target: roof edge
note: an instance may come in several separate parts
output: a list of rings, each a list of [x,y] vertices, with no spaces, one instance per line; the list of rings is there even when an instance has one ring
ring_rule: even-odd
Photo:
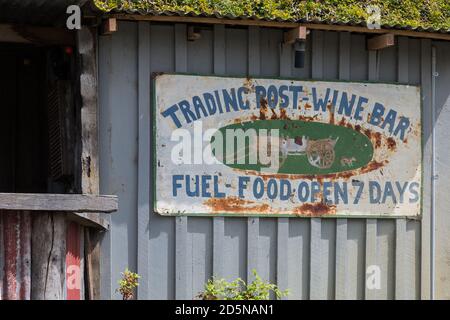
[[[186,16],[223,19],[268,21],[288,23],[310,23],[358,26],[366,27],[367,20],[376,23],[377,18],[384,29],[410,30],[441,33],[450,33],[450,6],[446,0],[433,0],[419,1],[399,6],[398,0],[380,0],[330,1],[304,0],[300,1],[294,0],[252,0],[202,1],[192,0],[188,1],[148,0],[92,0],[94,6],[105,13],[126,14],[149,16],[173,16],[182,17]]]
[[[303,26],[313,30],[336,31],[375,34],[380,34],[391,33],[398,36],[433,39],[438,40],[450,41],[450,31],[432,31],[425,29],[383,25],[378,29],[370,29],[364,24],[349,24],[333,22],[325,23],[321,21],[286,21],[268,20],[244,18],[230,18],[206,16],[178,15],[147,15],[128,13],[116,13],[115,12],[102,14],[104,18],[115,18],[119,20],[136,21],[147,21],[177,23],[210,24],[218,24],[240,26],[256,26],[276,28],[283,28],[288,29]]]

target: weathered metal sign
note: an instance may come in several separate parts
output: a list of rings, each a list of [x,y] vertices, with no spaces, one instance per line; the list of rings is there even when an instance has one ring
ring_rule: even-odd
[[[421,114],[420,89],[414,86],[372,83],[335,82],[271,79],[259,79],[162,74],[156,76],[154,84],[155,209],[159,214],[170,215],[186,214],[195,215],[227,214],[238,215],[317,216],[377,216],[390,217],[407,216],[416,217],[420,215],[421,203]]]

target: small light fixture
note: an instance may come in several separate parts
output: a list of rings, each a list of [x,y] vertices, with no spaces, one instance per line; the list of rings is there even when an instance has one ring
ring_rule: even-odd
[[[295,68],[304,68],[305,62],[306,39],[309,32],[305,26],[299,26],[289,30],[284,33],[284,38],[283,43],[287,45],[287,44],[291,44],[294,48],[295,54],[294,64]]]
[[[199,29],[193,26],[188,26],[187,33],[187,40],[190,41],[195,41],[200,39],[201,38],[201,34]]]
[[[301,39],[297,39],[294,44],[295,55],[294,62],[294,67],[297,68],[304,68],[305,62],[305,57],[306,45],[305,40]]]

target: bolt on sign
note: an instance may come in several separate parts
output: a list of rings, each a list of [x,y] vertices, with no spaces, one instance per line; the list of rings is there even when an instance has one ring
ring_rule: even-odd
[[[421,112],[420,87],[392,84],[221,77],[172,74],[157,74],[154,79],[154,189],[155,211],[163,215],[245,215],[351,217],[421,217]]]

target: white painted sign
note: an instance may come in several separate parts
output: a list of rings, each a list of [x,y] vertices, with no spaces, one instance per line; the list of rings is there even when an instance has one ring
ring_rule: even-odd
[[[154,79],[154,124],[155,211],[164,215],[211,215],[220,214],[235,215],[380,217],[421,216],[421,114],[420,89],[415,86],[373,83],[333,82],[297,80],[237,78],[168,74],[159,74]]]

